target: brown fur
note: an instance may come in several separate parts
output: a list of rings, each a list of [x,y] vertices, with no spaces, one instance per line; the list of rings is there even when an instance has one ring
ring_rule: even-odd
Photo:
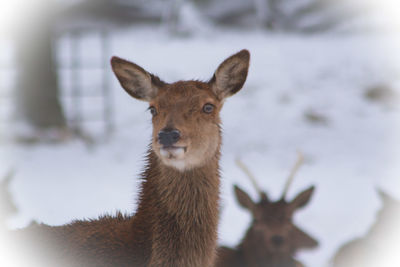
[[[220,247],[218,251],[217,267],[293,267],[299,267],[303,265],[294,259],[294,255],[299,249],[316,247],[319,243],[292,223],[292,218],[295,210],[302,207],[308,203],[315,187],[310,188],[300,193],[293,201],[287,202],[284,198],[272,203],[264,192],[262,192],[260,202],[254,203],[248,195],[242,190],[235,185],[235,194],[241,206],[247,209],[252,213],[253,219],[252,223],[248,229],[245,236],[240,244],[235,249],[224,247]],[[275,237],[281,238],[281,244],[277,245],[271,240]]]
[[[54,227],[43,225],[36,225],[16,233],[24,239],[30,235],[28,247],[34,255],[38,254],[53,266],[112,266],[212,266],[215,258],[219,209],[219,163],[221,140],[219,112],[223,104],[222,100],[240,89],[246,79],[249,62],[249,51],[243,50],[224,61],[222,71],[220,66],[216,72],[217,80],[220,75],[231,77],[234,81],[230,79],[219,82],[218,87],[213,79],[207,83],[196,81],[181,81],[171,84],[164,83],[157,77],[150,74],[137,65],[122,59],[115,57],[111,61],[113,69],[123,88],[133,97],[148,102],[154,111],[152,143],[147,156],[147,165],[143,174],[138,208],[135,216],[124,216],[119,214],[115,217],[108,216],[88,221],[76,221],[64,226]],[[179,141],[172,146],[164,147],[157,136],[161,130],[168,128],[178,129],[181,134]],[[212,104],[214,108],[211,113],[204,112],[204,104]]]

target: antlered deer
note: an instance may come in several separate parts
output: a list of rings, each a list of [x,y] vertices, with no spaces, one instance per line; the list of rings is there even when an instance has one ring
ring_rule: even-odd
[[[261,191],[254,178],[246,167],[242,163],[238,162],[239,166],[244,170],[252,181],[261,199],[258,203],[253,202],[249,195],[237,186],[234,187],[236,197],[240,205],[251,212],[252,216],[252,222],[240,244],[236,248],[220,247],[218,251],[217,262],[216,267],[295,267],[304,266],[294,258],[294,254],[300,249],[317,247],[318,242],[296,226],[292,220],[293,215],[296,210],[303,207],[309,202],[314,190],[313,186],[300,193],[290,202],[285,199],[286,192],[295,171],[298,166],[300,161],[299,161],[289,179],[281,199],[274,202],[270,200],[265,192]]]
[[[84,221],[76,221],[64,226],[54,227],[39,224],[20,233],[29,232],[33,237],[33,241],[40,240],[47,244],[46,248],[53,252],[52,262],[59,266],[63,262],[70,266],[213,266],[215,258],[219,209],[219,187],[220,181],[219,164],[221,140],[220,119],[219,113],[223,105],[224,99],[238,92],[242,87],[247,77],[250,55],[246,49],[228,58],[218,67],[209,82],[191,81],[179,81],[171,84],[164,82],[135,64],[114,56],[111,61],[112,68],[122,87],[134,98],[148,102],[153,126],[152,142],[148,152],[146,168],[142,175],[142,181],[137,213],[133,216],[102,217],[96,220]]]

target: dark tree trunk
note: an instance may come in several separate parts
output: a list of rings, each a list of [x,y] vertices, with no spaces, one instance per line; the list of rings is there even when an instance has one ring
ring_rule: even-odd
[[[16,53],[18,74],[17,89],[17,113],[18,117],[39,129],[43,129],[51,127],[61,127],[65,126],[65,118],[59,98],[59,92],[53,46],[53,20],[51,14],[51,0],[41,0],[35,9],[28,16],[23,18],[23,22],[20,25],[20,29],[17,34],[16,43]]]

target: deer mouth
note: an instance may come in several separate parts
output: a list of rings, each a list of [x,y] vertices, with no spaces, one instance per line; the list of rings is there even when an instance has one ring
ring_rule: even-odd
[[[187,147],[173,146],[162,146],[160,149],[160,155],[168,159],[182,159],[187,150]]]

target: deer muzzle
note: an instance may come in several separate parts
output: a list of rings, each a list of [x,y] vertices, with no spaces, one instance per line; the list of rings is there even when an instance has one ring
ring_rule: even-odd
[[[158,142],[165,148],[171,147],[177,142],[178,142],[181,136],[179,130],[173,129],[162,129],[158,134]]]

